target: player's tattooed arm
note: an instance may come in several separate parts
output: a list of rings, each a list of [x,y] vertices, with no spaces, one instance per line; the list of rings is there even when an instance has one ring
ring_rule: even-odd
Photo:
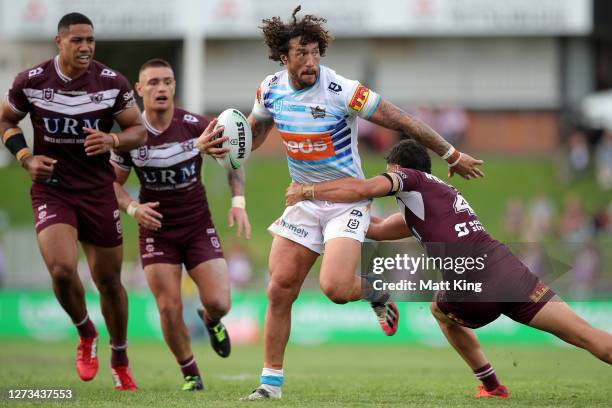
[[[84,145],[85,151],[88,156],[92,156],[102,154],[114,149],[120,152],[126,152],[146,144],[147,136],[146,130],[142,123],[139,109],[135,106],[131,106],[120,113],[114,118],[122,130],[119,134],[111,133],[106,133],[96,129],[84,127],[83,130],[87,134]]]
[[[272,120],[267,121],[257,120],[251,113],[247,120],[251,128],[252,132],[252,152],[258,148],[263,144],[267,137],[274,124]]]
[[[242,168],[234,170],[229,170],[227,175],[228,177],[228,184],[229,184],[232,196],[244,196],[244,172]]]
[[[228,183],[229,183],[232,195],[232,204],[228,213],[228,224],[231,228],[235,224],[237,224],[237,236],[241,236],[242,232],[244,232],[246,238],[250,239],[251,228],[247,212],[246,211],[246,203],[244,195],[244,171],[240,167],[239,169],[228,171]]]
[[[483,164],[483,161],[472,158],[470,155],[456,151],[453,146],[434,130],[426,124],[413,116],[405,112],[393,104],[381,98],[379,103],[371,117],[368,120],[381,126],[401,132],[401,134],[414,139],[421,144],[432,150],[449,162],[449,177],[456,173],[467,179],[483,177],[484,173],[477,167]]]
[[[372,122],[387,128],[399,131],[417,141],[435,152],[440,156],[444,155],[451,147],[451,144],[446,141],[433,129],[423,122],[405,112],[393,104],[381,98],[379,104],[372,115],[368,120]]]

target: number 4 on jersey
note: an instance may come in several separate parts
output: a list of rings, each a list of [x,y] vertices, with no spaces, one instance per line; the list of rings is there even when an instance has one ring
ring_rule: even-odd
[[[462,195],[458,193],[455,199],[454,204],[454,208],[457,214],[458,213],[459,213],[467,211],[470,215],[474,215],[475,213],[474,211],[469,204],[463,197]]]

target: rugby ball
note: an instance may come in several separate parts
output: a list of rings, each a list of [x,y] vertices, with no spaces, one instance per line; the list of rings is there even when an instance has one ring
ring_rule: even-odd
[[[240,168],[247,159],[251,151],[252,143],[252,132],[245,116],[237,109],[230,108],[222,112],[218,117],[215,130],[223,125],[224,129],[220,136],[229,138],[223,144],[217,147],[229,148],[229,152],[222,158],[216,158],[217,162],[222,166],[228,170]]]

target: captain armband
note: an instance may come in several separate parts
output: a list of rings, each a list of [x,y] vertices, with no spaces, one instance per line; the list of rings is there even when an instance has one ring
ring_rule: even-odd
[[[388,179],[391,185],[390,187],[390,191],[386,194],[386,196],[390,196],[394,195],[400,190],[401,186],[401,182],[399,176],[395,173],[382,173],[381,175]]]
[[[6,130],[2,137],[2,142],[7,148],[20,162],[24,159],[32,155],[32,154],[28,147],[24,136],[22,130],[18,127],[14,127]]]

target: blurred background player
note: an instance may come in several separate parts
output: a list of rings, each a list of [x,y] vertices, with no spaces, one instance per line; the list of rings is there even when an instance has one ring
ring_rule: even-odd
[[[358,202],[367,198],[395,195],[401,212],[382,220],[375,220],[368,231],[368,237],[379,241],[392,240],[413,236],[427,249],[429,256],[437,256],[442,248],[444,255],[475,259],[480,256],[486,259],[484,269],[460,274],[451,269],[442,271],[445,280],[451,281],[459,278],[482,283],[483,291],[472,295],[450,290],[438,292],[430,307],[431,311],[449,342],[471,368],[482,383],[474,397],[506,398],[510,395],[507,388],[500,384],[491,365],[482,351],[473,329],[485,326],[503,314],[520,323],[548,332],[573,345],[587,350],[602,361],[612,364],[612,334],[593,327],[580,317],[547,286],[514,256],[506,246],[495,240],[485,231],[472,208],[457,190],[431,174],[431,162],[426,150],[413,140],[405,140],[396,144],[387,157],[387,173],[367,180],[348,178],[309,185],[292,184],[287,190],[287,204],[292,205],[310,196],[312,191],[317,199],[335,202]]]
[[[300,6],[294,10],[291,23],[284,23],[279,17],[263,20],[262,28],[270,59],[280,62],[286,69],[266,77],[257,90],[255,103],[249,120],[253,133],[253,149],[258,149],[275,125],[284,141],[291,178],[298,183],[308,183],[350,176],[363,178],[357,147],[357,116],[384,127],[401,131],[433,150],[449,163],[449,176],[456,172],[467,179],[484,176],[478,167],[482,162],[458,151],[428,126],[402,111],[357,81],[347,79],[319,64],[332,37],[322,24],[327,20],[310,15],[297,19]],[[319,255],[325,250],[320,272],[320,287],[327,297],[335,303],[342,304],[362,298],[361,278],[356,275],[361,248],[370,219],[370,199],[351,204],[329,204],[322,201],[303,202],[287,208],[282,215],[268,230],[274,235],[269,261],[268,301],[264,329],[264,363],[260,386],[246,399],[253,400],[281,397],[281,387],[284,381],[283,358],[290,331],[292,305],[299,293],[306,276]],[[398,313],[396,306],[383,297],[370,300],[385,335],[393,335],[397,329]]]
[[[202,157],[199,150],[215,157],[224,154],[228,149],[212,147],[228,138],[216,139],[223,129],[213,130],[216,120],[209,123],[205,118],[176,107],[174,101],[176,84],[173,70],[169,63],[161,59],[151,59],[141,66],[136,90],[143,100],[144,109],[142,119],[148,133],[148,144],[128,152],[111,155],[117,178],[115,188],[120,208],[136,218],[140,226],[139,236],[141,260],[149,286],[156,299],[165,340],[177,360],[184,377],[183,390],[200,390],[204,388],[201,376],[190,346],[190,339],[183,317],[181,290],[182,264],[198,287],[203,309],[198,311],[208,330],[213,349],[223,358],[230,355],[230,337],[221,319],[230,310],[230,285],[226,261],[211,216],[205,192],[201,180]],[[242,169],[228,172],[228,179],[232,193],[232,204],[228,216],[230,227],[236,222],[239,236],[243,232],[250,238],[250,226],[245,206]],[[141,185],[139,203],[133,200],[123,186],[134,166]]]
[[[110,335],[112,372],[116,390],[130,390],[137,389],[128,366],[126,333],[128,313],[127,294],[120,280],[122,257],[122,232],[116,198],[112,187],[114,173],[109,161],[109,150],[127,151],[142,145],[147,139],[129,82],[119,73],[94,60],[95,43],[93,23],[81,13],[70,13],[60,19],[55,42],[60,52],[57,56],[17,75],[2,107],[0,126],[3,142],[28,172],[32,180],[31,196],[38,242],[42,256],[50,273],[56,298],[77,327],[79,338],[76,366],[80,378],[85,381],[93,379],[98,370],[97,347],[97,331],[87,312],[83,286],[77,272],[77,240],[81,242],[93,279],[100,294],[101,309]],[[30,152],[18,124],[29,112],[34,130],[34,153]],[[115,120],[123,130],[119,134],[109,133]]]

